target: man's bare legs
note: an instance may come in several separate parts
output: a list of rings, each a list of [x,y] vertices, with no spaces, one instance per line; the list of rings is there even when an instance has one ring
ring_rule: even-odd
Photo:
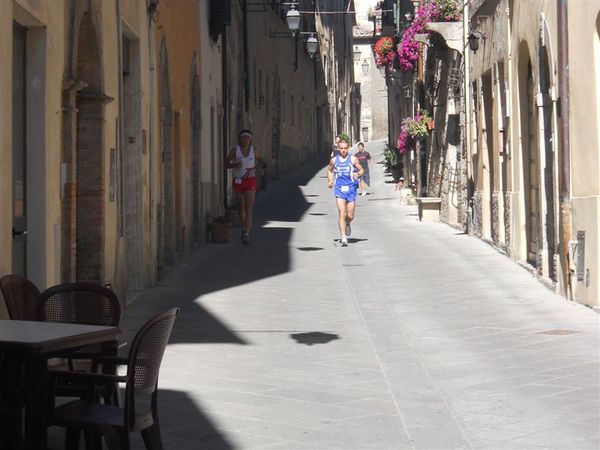
[[[336,198],[336,204],[338,209],[339,215],[338,220],[341,239],[342,243],[346,240],[348,235],[347,230],[350,224],[354,217],[355,209],[355,202],[348,202],[344,199]]]

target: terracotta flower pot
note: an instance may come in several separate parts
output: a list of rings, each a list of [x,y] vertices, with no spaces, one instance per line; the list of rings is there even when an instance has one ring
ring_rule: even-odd
[[[210,235],[210,241],[214,243],[224,243],[228,242],[231,230],[231,223],[213,223],[209,225]]]
[[[429,121],[428,123],[427,121],[426,127],[427,125],[427,130],[430,131],[434,130],[435,128],[435,123],[433,121]]]

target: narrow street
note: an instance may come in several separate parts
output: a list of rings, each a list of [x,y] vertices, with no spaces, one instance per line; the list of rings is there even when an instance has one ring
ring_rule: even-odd
[[[150,316],[175,305],[182,307],[161,368],[159,406],[164,447],[172,450],[249,449],[595,449],[599,448],[599,315],[596,311],[551,293],[522,268],[481,241],[441,223],[419,223],[415,206],[400,206],[399,196],[381,164],[383,143],[366,143],[374,159],[371,165],[372,193],[358,199],[349,248],[337,247],[336,211],[332,192],[327,188],[325,162],[308,167],[290,177],[273,182],[259,196],[250,247],[241,245],[237,228],[227,244],[203,244],[168,273],[159,285],[144,291],[125,311],[125,321],[129,336]],[[144,448],[140,436],[132,434],[133,448]]]

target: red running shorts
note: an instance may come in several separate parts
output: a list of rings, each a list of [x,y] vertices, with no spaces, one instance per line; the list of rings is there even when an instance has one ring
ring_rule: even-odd
[[[233,183],[233,188],[234,192],[239,193],[243,193],[249,191],[256,191],[257,186],[255,177],[247,177],[245,178],[234,178]]]

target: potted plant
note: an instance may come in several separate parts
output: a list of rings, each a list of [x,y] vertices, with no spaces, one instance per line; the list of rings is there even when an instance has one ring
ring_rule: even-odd
[[[375,54],[375,60],[377,68],[387,67],[392,65],[396,56],[396,47],[392,38],[387,36],[385,37],[381,37],[375,44],[373,49]]]
[[[457,22],[462,20],[462,3],[457,0],[433,0],[437,5],[439,12],[439,16],[437,20],[445,22]]]
[[[409,150],[413,150],[415,147],[416,140],[426,137],[431,129],[433,129],[433,119],[426,110],[421,110],[419,113],[413,116],[405,118],[402,122],[400,135],[399,135],[397,144],[399,153],[402,154]]]
[[[386,163],[386,167],[389,172],[391,172],[393,180],[397,183],[402,174],[402,163],[400,155],[398,151],[399,150],[394,147],[387,144],[384,150],[384,156]]]
[[[419,8],[411,25],[404,31],[398,51],[399,62],[401,70],[408,72],[414,71],[419,57],[420,44],[416,40],[416,35],[426,33],[427,24],[431,22],[454,22],[462,20],[462,4],[457,0],[433,0],[424,4]]]
[[[219,216],[217,217],[210,215],[208,217],[208,226],[209,230],[210,242],[219,243],[223,243],[228,242],[232,224],[228,218],[224,216]]]

